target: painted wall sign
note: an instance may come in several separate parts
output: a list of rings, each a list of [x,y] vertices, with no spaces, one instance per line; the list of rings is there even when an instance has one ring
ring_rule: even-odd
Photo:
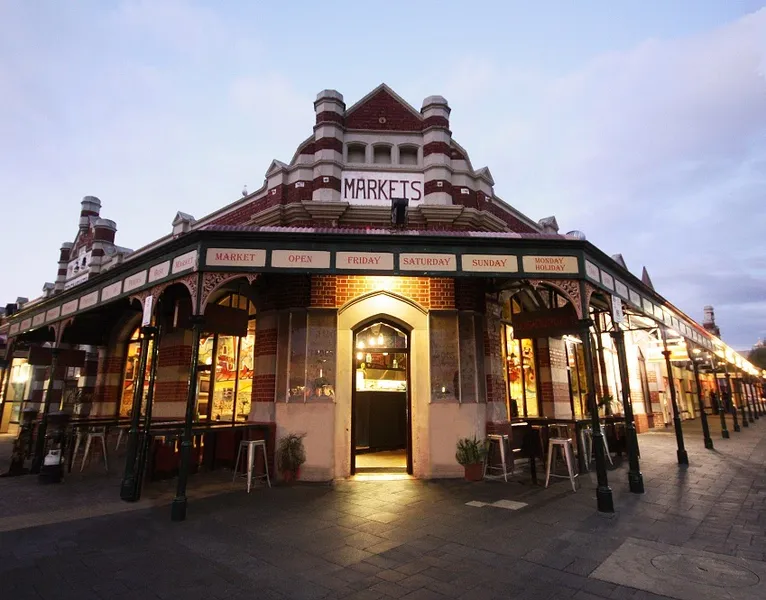
[[[30,328],[32,322],[30,318],[29,318],[22,320],[22,321],[20,325],[21,330],[25,330]]]
[[[67,302],[62,305],[61,312],[62,315],[67,315],[77,311],[78,305],[78,300],[76,299],[71,301]]]
[[[541,272],[548,273],[579,273],[577,257],[571,256],[530,256],[523,256],[523,268],[526,273],[537,273]]]
[[[627,286],[619,280],[615,280],[615,289],[618,295],[625,299],[629,299],[629,292]]]
[[[424,186],[424,175],[419,173],[376,172],[359,171],[342,171],[341,200],[356,204],[379,205],[390,206],[392,198],[408,198],[410,207],[418,204],[423,200]]]
[[[336,252],[336,268],[341,269],[384,270],[389,271],[393,270],[394,266],[393,253],[360,252]]]
[[[612,318],[615,323],[623,323],[625,319],[622,306],[622,302],[617,296],[612,296]]]
[[[196,269],[197,259],[197,251],[193,250],[177,257],[173,259],[172,268],[172,273],[174,274],[189,270]]]
[[[11,335],[13,335],[19,332],[20,328],[20,324],[19,323],[15,323],[11,325],[10,324],[9,333]]]
[[[93,306],[98,302],[98,291],[94,291],[81,297],[79,300],[79,311]]]
[[[602,283],[606,288],[610,290],[614,290],[614,281],[613,277],[609,274],[601,270],[601,279]]]
[[[45,313],[39,313],[32,318],[32,327],[36,327],[43,324],[45,321]]]
[[[283,250],[272,250],[271,266],[277,268],[325,269],[330,267],[330,252],[326,251]]]
[[[126,292],[133,290],[145,285],[147,278],[147,271],[145,270],[134,274],[128,277],[124,280],[123,287],[123,291]]]
[[[586,275],[595,281],[599,281],[599,268],[595,264],[591,262],[586,260],[585,265]]]
[[[461,267],[463,271],[474,272],[502,272],[513,273],[518,272],[518,258],[514,255],[491,255],[467,254],[461,256]]]
[[[57,306],[47,311],[45,317],[46,322],[54,320],[59,318],[61,314],[61,307]]]
[[[170,271],[170,261],[166,261],[153,266],[149,270],[148,281],[153,282],[164,278],[168,276]]]
[[[266,263],[266,251],[262,249],[222,248],[208,248],[206,254],[206,265],[211,266],[255,267],[264,267]]]
[[[89,274],[87,272],[79,276],[71,279],[65,282],[64,287],[65,291],[85,282],[89,279]]]
[[[101,301],[104,302],[112,299],[120,295],[122,291],[122,280],[105,287],[101,289]]]
[[[412,253],[403,253],[399,255],[399,266],[401,270],[410,271],[456,271],[456,258],[454,254]]]
[[[636,306],[640,308],[642,306],[641,299],[640,295],[638,293],[631,289],[630,291],[629,289],[629,298],[631,302],[632,303]]]

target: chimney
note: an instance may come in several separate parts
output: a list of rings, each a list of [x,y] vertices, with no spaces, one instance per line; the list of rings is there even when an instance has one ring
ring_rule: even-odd
[[[94,275],[100,272],[102,263],[107,259],[107,248],[113,248],[117,228],[113,220],[97,218],[94,224],[94,235],[90,263],[90,273]]]
[[[424,160],[424,194],[423,199],[425,204],[452,205],[453,199],[450,191],[452,183],[452,158],[449,149],[445,152],[439,152],[428,155]],[[441,95],[431,95],[424,99],[420,110],[423,120],[423,146],[447,149],[451,148],[452,137],[449,127],[449,118],[451,110],[447,100]]]
[[[192,226],[197,220],[191,215],[178,211],[172,223],[172,232],[174,237],[187,233],[191,230]]]
[[[543,233],[548,234],[558,234],[559,228],[557,221],[555,216],[551,216],[539,220],[538,223]]]
[[[81,203],[81,209],[79,227],[81,231],[87,230],[89,228],[90,218],[96,218],[100,215],[101,202],[96,196],[85,196]]]
[[[704,313],[703,322],[703,327],[709,332],[716,336],[716,337],[720,337],[720,330],[715,322],[714,307],[710,305],[706,305],[703,309]]]
[[[71,242],[65,242],[61,244],[60,255],[58,263],[58,270],[55,282],[55,292],[63,291],[67,277],[68,264],[71,257],[71,252],[73,245]]]

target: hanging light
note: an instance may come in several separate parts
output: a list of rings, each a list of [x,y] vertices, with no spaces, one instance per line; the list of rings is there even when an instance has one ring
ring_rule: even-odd
[[[378,336],[377,341],[379,346],[383,346],[384,344],[384,337],[382,333],[381,332]]]
[[[362,352],[358,352],[356,355],[357,360],[360,360],[360,362],[363,358],[363,354]]]
[[[376,338],[373,336],[372,335],[369,339],[368,344],[369,342],[369,346],[374,347],[376,344]]]
[[[364,349],[365,347],[364,342],[361,340],[360,339],[357,343],[357,348],[360,349]]]

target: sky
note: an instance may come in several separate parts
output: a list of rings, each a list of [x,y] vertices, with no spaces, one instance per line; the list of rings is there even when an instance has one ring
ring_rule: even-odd
[[[384,3],[294,0],[290,3],[183,0],[0,0],[0,304],[39,296],[44,282],[55,280],[59,246],[76,235],[81,197],[92,194],[102,200],[101,216],[117,221],[117,244],[136,249],[169,232],[177,210],[201,217],[237,199],[243,186],[258,189],[273,158],[289,162],[298,144],[313,133],[315,94],[326,88],[340,90],[349,106],[384,81],[418,109],[426,95],[441,94],[450,102],[453,137],[468,151],[474,167],[489,166],[497,195],[535,220],[555,214],[562,231],[579,230],[607,254],[621,253],[635,275],[646,266],[657,291],[700,322],[704,305],[714,305],[725,342],[745,350],[766,334],[766,2],[745,0],[559,0],[482,2],[390,0]]]

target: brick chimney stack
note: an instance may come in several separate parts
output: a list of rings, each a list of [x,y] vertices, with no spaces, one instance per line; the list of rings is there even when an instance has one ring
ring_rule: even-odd
[[[89,227],[89,218],[96,218],[99,216],[101,207],[101,202],[96,196],[85,196],[81,203],[81,210],[79,224],[80,231],[86,231]]]
[[[57,276],[55,282],[55,292],[63,291],[67,275],[68,264],[71,258],[71,251],[73,247],[73,242],[65,242],[61,244],[60,253],[60,257],[58,263],[58,267]]]
[[[95,221],[93,229],[94,233],[92,251],[90,265],[90,270],[92,274],[96,274],[100,272],[102,263],[106,260],[106,248],[113,246],[117,229],[116,224],[113,220],[99,218]]]
[[[706,305],[704,309],[703,327],[709,332],[715,336],[720,338],[720,329],[715,322],[714,307],[710,305]]]
[[[433,95],[425,98],[420,111],[423,117],[423,154],[424,176],[424,200],[426,204],[452,205],[452,193],[451,188],[452,172],[451,168],[452,162],[450,151],[451,143],[451,133],[449,129],[449,117],[451,110],[446,99],[438,95]]]

